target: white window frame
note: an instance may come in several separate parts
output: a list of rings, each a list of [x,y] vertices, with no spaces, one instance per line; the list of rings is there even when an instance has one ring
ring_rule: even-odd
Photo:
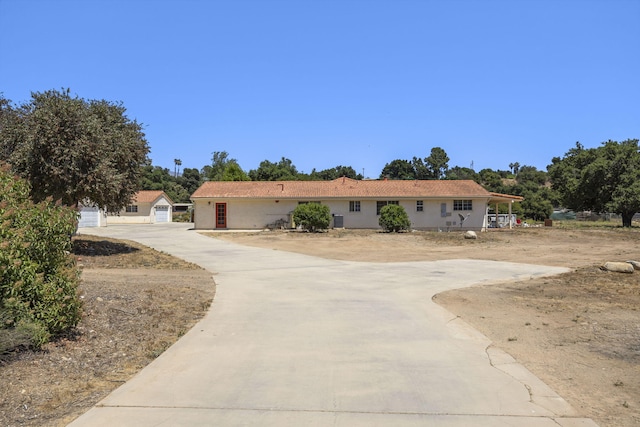
[[[472,211],[473,209],[472,199],[461,199],[459,200],[454,200],[453,203],[453,210],[456,211]]]
[[[354,201],[349,201],[349,212],[351,212],[356,213],[361,212],[361,202],[358,200]]]

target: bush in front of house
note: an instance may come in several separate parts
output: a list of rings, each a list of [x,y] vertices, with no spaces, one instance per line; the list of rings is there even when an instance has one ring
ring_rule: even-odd
[[[387,232],[398,232],[408,230],[411,225],[408,215],[402,206],[394,204],[389,204],[381,208],[380,212],[379,225]]]
[[[331,217],[330,210],[328,206],[316,203],[307,203],[298,205],[293,212],[293,219],[296,225],[300,226],[302,229],[313,232],[328,229],[331,221]]]
[[[181,223],[192,222],[192,213],[193,212],[189,211],[188,212],[184,212],[176,214],[173,214],[172,221],[173,222],[179,222]]]
[[[12,175],[6,167],[0,167],[0,318],[2,322],[0,326],[0,343],[16,342],[20,345],[25,345],[25,337],[28,337],[28,344],[39,348],[53,336],[75,326],[81,318],[81,303],[77,292],[79,273],[71,253],[71,235],[76,231],[77,213],[74,209],[56,205],[49,200],[34,204],[29,197],[29,185],[23,180]],[[0,347],[0,353],[9,349]]]

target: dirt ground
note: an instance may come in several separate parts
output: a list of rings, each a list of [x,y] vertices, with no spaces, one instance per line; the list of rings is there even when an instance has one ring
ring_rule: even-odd
[[[312,234],[293,232],[210,233],[211,237],[226,239],[242,244],[310,254],[329,258],[378,262],[464,258],[509,261],[570,267],[573,271],[563,275],[514,283],[503,283],[445,292],[433,299],[478,329],[546,382],[575,407],[580,415],[592,418],[602,426],[640,426],[640,271],[633,274],[607,273],[597,268],[606,261],[640,260],[640,228],[625,230],[613,227],[565,228],[554,223],[553,227],[535,228],[479,233],[477,240],[464,240],[460,233],[419,232],[388,234],[370,230],[332,230],[327,233]],[[155,358],[203,316],[214,296],[215,286],[209,272],[131,242],[81,236],[75,243],[74,253],[83,267],[81,291],[86,314],[75,332],[48,345],[40,352],[22,351],[4,358],[0,364],[0,426],[62,426],[81,414]]]
[[[640,271],[630,274],[604,272],[598,268],[606,261],[640,260],[640,228],[624,230],[616,227],[556,227],[525,228],[478,233],[478,240],[464,240],[461,233],[416,232],[401,234],[389,234],[372,231],[332,230],[328,233],[312,234],[277,232],[243,233],[209,233],[213,237],[230,240],[242,244],[315,255],[335,259],[382,262],[454,259],[482,259],[570,267],[572,271],[563,275],[517,282],[488,285],[450,291],[437,295],[434,300],[488,336],[495,345],[505,350],[559,393],[583,416],[591,418],[604,427],[630,427],[640,425]]]
[[[18,426],[64,426],[90,408],[158,356],[196,323],[208,310],[215,293],[215,286],[210,273],[196,266],[132,242],[84,236],[74,240],[74,253],[83,269],[79,292],[82,298],[84,315],[75,331],[48,344],[40,352],[26,350],[4,356],[0,360],[0,425],[9,427]]]

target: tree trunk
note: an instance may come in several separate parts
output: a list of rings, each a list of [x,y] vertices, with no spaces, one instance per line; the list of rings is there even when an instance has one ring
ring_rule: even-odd
[[[632,219],[636,212],[624,212],[626,213],[622,213],[622,219],[623,227],[631,227],[632,225]]]

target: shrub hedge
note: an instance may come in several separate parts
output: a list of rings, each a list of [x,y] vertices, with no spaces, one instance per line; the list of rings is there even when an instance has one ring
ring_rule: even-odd
[[[294,210],[293,217],[294,222],[305,230],[310,231],[316,231],[328,229],[331,221],[330,210],[328,206],[316,203],[299,204]]]
[[[51,200],[35,204],[29,199],[29,186],[25,181],[12,175],[4,165],[0,170],[0,318],[2,322],[0,333],[13,334],[19,331],[28,334],[32,345],[39,347],[50,339],[52,335],[58,334],[76,325],[81,317],[81,303],[77,293],[79,272],[71,255],[71,236],[75,232],[77,221],[77,212],[70,208],[55,205]]]
[[[394,204],[389,204],[381,208],[380,213],[379,224],[386,232],[396,232],[408,230],[411,225],[408,215],[402,206]]]

